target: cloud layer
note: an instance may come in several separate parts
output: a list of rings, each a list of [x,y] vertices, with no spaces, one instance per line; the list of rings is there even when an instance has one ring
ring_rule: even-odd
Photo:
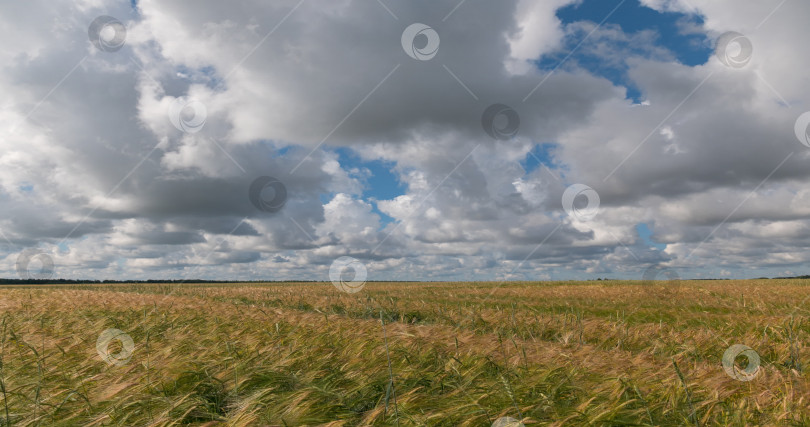
[[[649,31],[625,32],[620,25],[583,20],[564,24],[555,13],[575,1],[414,1],[405,3],[346,0],[331,2],[241,0],[237,2],[140,0],[135,7],[122,1],[91,0],[76,2],[27,2],[2,6],[0,33],[9,42],[0,47],[0,87],[6,95],[0,105],[0,275],[14,277],[19,254],[36,247],[52,258],[56,277],[74,278],[327,279],[330,263],[345,255],[364,262],[370,279],[553,279],[607,277],[639,278],[650,264],[676,269],[681,277],[750,277],[807,273],[810,202],[810,148],[796,139],[796,119],[810,109],[810,89],[806,74],[810,61],[802,52],[810,31],[804,24],[810,5],[799,1],[768,1],[744,9],[731,0],[642,1],[643,7],[690,18],[682,31],[703,33],[711,41],[732,30],[744,36],[701,65],[686,66]],[[573,184],[584,184],[599,194],[599,210],[593,218],[579,218],[563,209],[563,192]],[[379,160],[390,167],[403,193],[384,200],[368,196],[369,187],[386,186],[366,165]],[[284,201],[280,209],[258,209],[250,196],[251,183],[265,175],[282,182],[287,195],[261,193],[260,200]],[[582,61],[583,55],[627,72],[622,80],[596,72]],[[433,31],[416,33],[410,47],[431,55],[408,55],[402,33],[415,22]],[[729,66],[723,55],[739,58],[749,40],[754,52],[741,67]],[[520,122],[509,123],[509,114],[484,115],[493,103],[510,107]],[[122,23],[89,32],[87,28],[99,16],[111,16]],[[630,82],[644,101],[630,100],[623,82]],[[639,223],[653,229],[652,242],[639,237]],[[338,148],[352,151],[359,160],[349,162]],[[551,68],[543,65],[548,57],[559,58]],[[583,209],[584,197],[578,197],[573,208]]]

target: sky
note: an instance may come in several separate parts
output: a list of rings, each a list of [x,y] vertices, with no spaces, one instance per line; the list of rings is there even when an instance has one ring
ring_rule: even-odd
[[[656,274],[685,278],[753,278],[809,274],[810,230],[810,57],[806,53],[810,4],[803,0],[502,0],[275,0],[194,0],[34,0],[0,5],[0,115],[0,277],[95,279],[330,280],[330,269],[347,267],[371,280],[529,280],[644,279]]]

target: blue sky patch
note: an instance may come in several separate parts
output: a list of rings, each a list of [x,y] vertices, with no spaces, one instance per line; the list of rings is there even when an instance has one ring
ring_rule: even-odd
[[[396,165],[394,162],[380,160],[366,161],[360,158],[352,149],[340,147],[334,150],[338,155],[338,160],[344,170],[358,169],[365,170],[368,174],[362,177],[366,180],[362,194],[362,199],[372,204],[374,213],[379,214],[383,227],[394,219],[378,210],[376,200],[391,200],[401,195],[406,194],[407,186],[399,180],[398,176],[392,171]]]
[[[648,246],[656,249],[661,250],[665,249],[667,245],[665,244],[657,243],[652,240],[653,231],[651,229],[646,223],[640,223],[636,225],[636,230],[639,236],[644,243]]]
[[[564,26],[583,21],[589,21],[597,24],[605,20],[602,29],[620,28],[629,37],[624,42],[612,40],[610,49],[620,51],[622,59],[633,55],[649,57],[652,48],[665,49],[672,55],[673,59],[685,65],[694,66],[706,63],[712,53],[711,43],[702,28],[703,20],[701,16],[670,12],[662,13],[644,6],[637,0],[626,0],[620,7],[621,0],[584,0],[580,3],[559,9],[556,15]],[[598,39],[595,33],[567,60],[576,64],[594,74],[608,79],[615,84],[627,87],[627,97],[637,102],[643,100],[643,96],[628,78],[626,63],[616,62],[610,63],[593,51],[594,44]],[[541,69],[551,71],[587,36],[589,31],[577,31],[564,42],[564,46],[559,52],[545,56],[536,62]],[[632,37],[643,32],[652,32],[654,45],[638,44],[639,38]],[[606,21],[604,18],[617,9]]]
[[[342,167],[347,170],[355,168],[368,170],[370,174],[367,178],[367,183],[362,194],[364,199],[372,198],[379,200],[389,200],[401,195],[405,194],[406,186],[400,182],[396,174],[392,172],[395,166],[394,162],[380,160],[366,161],[360,158],[352,149],[340,147],[334,150],[338,155],[338,160]]]
[[[559,144],[553,143],[542,143],[534,146],[530,152],[526,156],[524,160],[520,162],[522,168],[525,170],[526,174],[530,174],[539,168],[544,165],[553,171],[556,167],[553,160],[554,156],[554,152],[559,146]]]

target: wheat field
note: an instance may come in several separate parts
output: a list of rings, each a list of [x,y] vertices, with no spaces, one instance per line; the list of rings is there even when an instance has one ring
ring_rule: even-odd
[[[367,283],[358,294],[341,293],[329,283],[142,284],[0,287],[0,425],[123,425],[344,426],[367,425],[490,426],[503,416],[530,425],[810,425],[805,362],[810,359],[803,344],[808,335],[809,280],[785,280],[642,282],[612,281],[523,283]],[[724,369],[723,354],[735,344],[745,345],[759,356],[757,365],[741,356]]]

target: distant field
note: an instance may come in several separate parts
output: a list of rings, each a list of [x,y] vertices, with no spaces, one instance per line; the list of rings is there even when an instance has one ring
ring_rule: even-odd
[[[0,425],[312,425],[377,425],[488,426],[505,415],[529,425],[810,425],[810,396],[806,374],[810,280],[754,280],[750,281],[686,281],[643,286],[641,282],[475,283],[369,283],[357,294],[344,294],[330,284],[104,285],[0,288],[0,386]],[[760,356],[760,367],[742,382],[726,373],[720,359],[733,344],[745,344]],[[110,339],[110,329],[121,330],[133,341]],[[105,362],[96,347],[106,345],[109,357]]]

